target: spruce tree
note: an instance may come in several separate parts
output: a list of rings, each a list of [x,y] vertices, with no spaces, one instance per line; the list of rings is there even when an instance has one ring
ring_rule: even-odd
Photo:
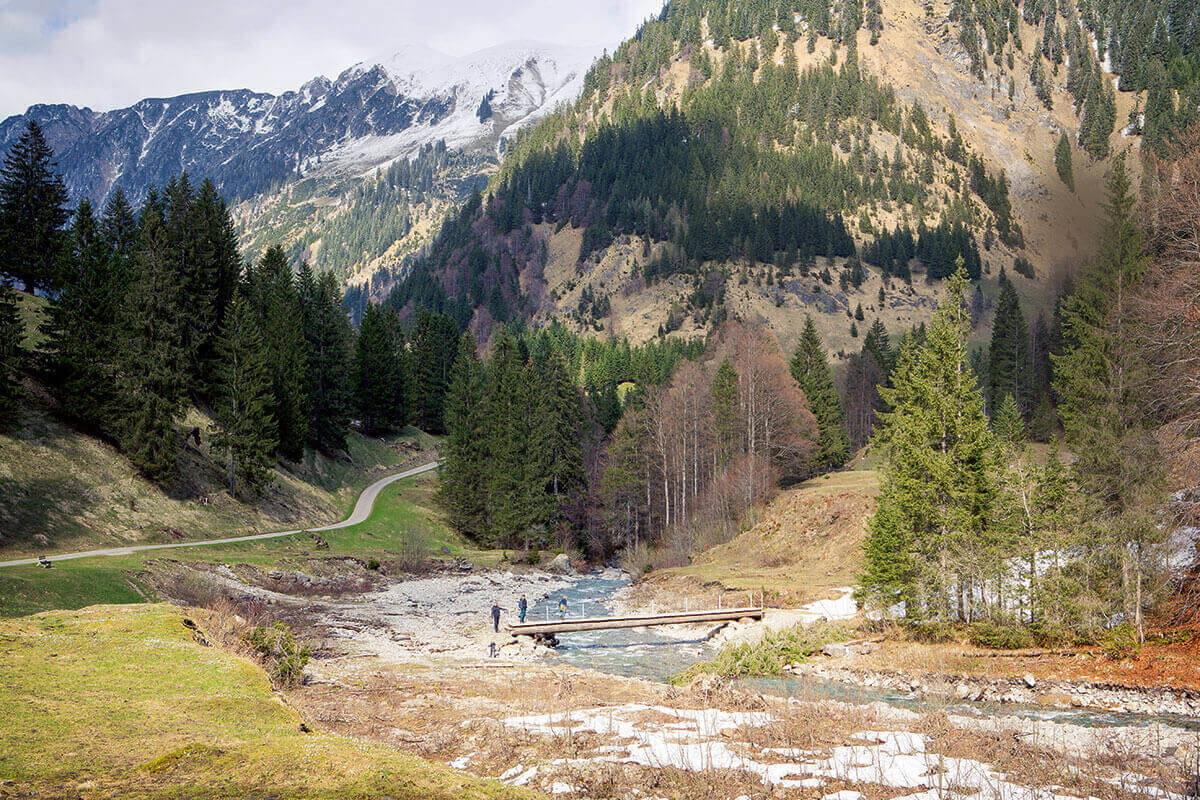
[[[183,314],[178,276],[173,269],[168,235],[158,205],[151,202],[143,206],[133,281],[121,307],[122,336],[118,361],[118,406],[121,411],[119,433],[121,449],[147,478],[162,483],[174,478],[181,445],[175,422],[184,410],[187,375],[183,355],[180,319]]]
[[[402,365],[397,351],[393,323],[387,318],[390,314],[375,303],[368,303],[360,324],[355,346],[353,372],[356,407],[365,432],[373,436],[395,429],[398,402],[397,394],[403,380],[401,373]]]
[[[803,390],[818,424],[819,433],[817,453],[815,457],[816,465],[821,471],[841,467],[849,457],[849,442],[845,426],[845,413],[836,389],[820,339],[811,317],[808,317],[790,366],[791,374]]]
[[[996,448],[983,411],[983,399],[966,359],[969,317],[965,304],[966,273],[960,266],[922,340],[910,336],[902,349],[893,377],[893,387],[880,392],[894,410],[886,414],[874,441],[886,457],[881,490],[865,543],[866,563],[862,578],[863,594],[886,606],[904,600],[909,620],[964,618],[968,612],[963,606],[966,587],[980,566],[971,560],[989,530],[992,513]]]
[[[738,446],[740,433],[739,425],[740,419],[738,375],[729,358],[725,357],[718,366],[710,387],[710,404],[712,411],[716,441],[718,465],[722,467],[728,464]]]
[[[0,250],[0,271],[23,283],[26,292],[31,293],[40,288],[52,288],[57,285],[61,260],[66,246],[66,237],[63,227],[69,219],[67,190],[55,168],[52,152],[37,122],[30,120],[25,130],[13,145],[0,168],[0,229],[3,233],[4,245]]]
[[[987,364],[987,396],[992,410],[997,409],[1005,396],[1013,396],[1022,415],[1028,415],[1032,409],[1035,390],[1027,323],[1021,311],[1019,297],[1013,284],[1002,271],[999,282],[1000,294],[994,322]]]
[[[273,400],[269,411],[277,426],[279,455],[291,461],[298,461],[303,455],[308,423],[306,391],[307,375],[303,325],[299,296],[287,258],[280,246],[275,245],[267,249],[258,266],[250,272],[248,284],[249,295],[264,341],[268,342],[268,367],[271,379]]]
[[[210,179],[205,179],[196,195],[192,211],[192,223],[195,227],[195,252],[199,263],[194,271],[195,278],[200,282],[198,295],[193,302],[198,306],[202,303],[200,323],[197,328],[200,379],[199,386],[202,394],[206,393],[213,378],[216,340],[223,328],[226,313],[236,291],[242,267],[241,257],[232,219],[225,202]]]
[[[303,262],[298,279],[299,296],[301,301],[307,372],[306,395],[308,406],[308,441],[314,447],[330,455],[346,448],[346,432],[351,418],[351,343],[353,334],[343,304],[343,296],[335,276],[328,272],[315,279],[307,263]]]
[[[1025,441],[1025,423],[1020,410],[1015,400],[1011,394],[1006,394],[996,408],[991,419],[992,428],[999,443],[1006,448],[1017,448]]]
[[[449,316],[421,311],[413,328],[411,355],[416,426],[430,433],[439,434],[444,432],[443,408],[450,379],[450,373],[457,355],[458,345],[458,327]]]
[[[556,351],[550,355],[542,374],[543,405],[539,425],[545,436],[546,473],[548,477],[546,491],[550,494],[554,507],[549,523],[554,524],[563,519],[569,506],[579,500],[586,488],[587,482],[582,460],[584,428],[584,412],[579,388],[570,380],[562,354]]]
[[[15,293],[7,281],[0,279],[0,431],[9,431],[17,426],[24,394],[22,382],[22,374],[24,327],[18,311]]]
[[[451,381],[446,400],[445,417],[447,432],[442,451],[443,461],[439,471],[438,503],[446,511],[448,523],[452,529],[475,541],[488,542],[487,466],[489,454],[485,432],[487,425],[485,402],[485,383],[483,367],[477,355],[475,341],[468,331],[460,339],[458,355],[451,373]]]
[[[230,495],[237,497],[239,479],[248,496],[259,497],[270,477],[274,451],[277,446],[274,421],[269,409],[273,399],[265,345],[248,301],[239,295],[231,302],[216,348],[215,423],[212,440],[216,451],[226,454]]]
[[[1140,349],[1138,312],[1134,296],[1142,284],[1148,264],[1123,158],[1118,158],[1110,174],[1104,227],[1098,257],[1082,274],[1075,290],[1062,304],[1063,353],[1053,356],[1055,389],[1066,440],[1078,457],[1073,468],[1081,489],[1097,504],[1092,519],[1098,534],[1093,540],[1099,559],[1119,563],[1121,594],[1116,605],[1141,633],[1151,547],[1164,535],[1156,514],[1165,500],[1163,462],[1153,435],[1155,424],[1144,392],[1147,368]]]
[[[43,327],[46,337],[45,347],[50,389],[65,416],[95,432],[116,436],[116,378],[117,347],[120,337],[117,325],[118,312],[128,287],[126,274],[117,274],[123,257],[111,250],[86,198],[79,203],[71,231],[68,255],[64,258],[59,291],[51,297],[47,320]]]

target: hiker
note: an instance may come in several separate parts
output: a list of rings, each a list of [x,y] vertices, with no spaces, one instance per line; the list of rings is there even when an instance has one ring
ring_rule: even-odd
[[[502,610],[507,610],[504,609],[494,602],[491,608],[491,614],[493,622],[494,632],[499,632],[499,623]]]
[[[519,622],[524,624],[528,608],[528,602],[526,596],[523,594],[520,598],[517,604],[517,609],[519,613]]]
[[[565,619],[565,615],[567,611],[567,599],[564,595],[559,602],[558,607],[558,611],[560,620]]]

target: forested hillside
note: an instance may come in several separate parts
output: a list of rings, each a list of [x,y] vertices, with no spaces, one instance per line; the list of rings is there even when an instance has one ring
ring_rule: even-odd
[[[1131,83],[1117,87],[1104,52],[1097,55],[1092,29],[1111,30],[1111,12],[1082,4],[928,2],[731,4],[675,1],[589,71],[579,101],[518,137],[487,191],[444,226],[437,241],[413,261],[412,275],[391,299],[398,309],[434,304],[483,337],[494,325],[514,318],[559,319],[581,330],[606,330],[642,339],[667,332],[700,335],[730,316],[764,319],[789,344],[797,341],[804,313],[811,313],[834,352],[855,350],[856,308],[894,331],[928,318],[943,279],[960,254],[994,308],[1003,267],[1023,298],[1048,312],[1062,276],[1089,253],[1106,158],[1122,140],[1125,117],[1139,121],[1124,134],[1141,134],[1139,107],[1165,103]],[[1171,131],[1187,124],[1183,95],[1169,98]],[[1147,151],[1159,145],[1154,120],[1152,116]],[[1173,39],[1167,50],[1191,51]]]

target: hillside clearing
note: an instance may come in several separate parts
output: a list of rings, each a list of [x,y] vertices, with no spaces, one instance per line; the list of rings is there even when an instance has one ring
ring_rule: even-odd
[[[217,797],[361,798],[387,796],[397,798],[518,798],[530,795],[400,754],[386,747],[328,733],[310,732],[256,664],[207,645],[187,626],[182,612],[169,604],[137,607],[103,606],[0,622],[0,682],[7,690],[0,694],[0,773],[24,796]]]

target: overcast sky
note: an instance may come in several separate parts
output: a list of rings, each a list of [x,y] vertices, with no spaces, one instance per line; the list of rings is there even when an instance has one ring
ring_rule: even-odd
[[[334,75],[356,62],[388,55],[407,42],[423,43],[455,56],[518,38],[574,45],[614,44],[629,35],[641,20],[661,9],[662,0],[294,0],[173,0],[0,0],[0,119],[38,102],[65,102],[100,110],[126,106],[144,97],[167,96],[198,90],[246,88],[276,92],[297,87],[316,74]]]

